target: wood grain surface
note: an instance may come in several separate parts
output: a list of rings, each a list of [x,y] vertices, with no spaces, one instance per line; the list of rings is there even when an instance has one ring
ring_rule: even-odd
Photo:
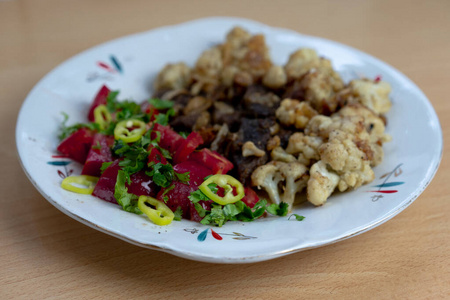
[[[450,299],[450,231],[449,224],[450,162],[448,154],[450,140],[450,1],[283,1],[180,1],[83,1],[17,1],[0,1],[0,135],[1,139],[0,204],[0,299],[140,299],[173,298],[302,299]],[[206,16],[235,16],[253,19],[274,26],[290,28],[299,32],[331,39],[354,47],[380,58],[403,72],[423,90],[436,110],[442,124],[445,146],[443,160],[435,178],[422,195],[406,210],[388,222],[364,234],[336,244],[291,255],[271,261],[246,265],[216,265],[185,260],[164,253],[143,249],[89,228],[58,211],[41,196],[26,177],[19,164],[14,138],[16,118],[21,105],[28,92],[46,73],[68,58],[88,48],[117,37],[166,25],[178,23]]]

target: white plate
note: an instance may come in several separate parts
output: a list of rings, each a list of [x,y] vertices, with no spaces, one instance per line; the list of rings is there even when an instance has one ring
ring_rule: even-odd
[[[255,262],[271,259],[299,251],[329,244],[354,236],[377,226],[398,214],[416,199],[429,183],[437,170],[442,154],[442,134],[438,119],[426,96],[402,73],[373,57],[341,44],[315,37],[305,36],[289,30],[270,27],[253,21],[231,18],[208,18],[128,36],[97,46],[66,61],[47,75],[35,86],[26,99],[19,114],[16,131],[17,148],[24,169],[31,181],[45,198],[64,213],[91,227],[140,246],[163,251],[186,258],[208,262],[231,263]],[[371,78],[379,75],[392,85],[392,109],[387,115],[388,121],[387,132],[393,136],[393,141],[385,145],[385,160],[375,168],[376,181],[355,191],[332,196],[324,206],[319,208],[307,204],[293,211],[306,217],[302,222],[276,217],[265,218],[250,223],[230,222],[221,228],[212,228],[186,220],[163,227],[152,225],[144,217],[124,212],[118,206],[93,197],[71,193],[60,188],[61,179],[69,173],[79,174],[81,165],[56,156],[57,134],[63,110],[70,115],[70,123],[84,122],[89,103],[101,85],[105,83],[112,89],[121,89],[120,98],[129,97],[139,102],[151,96],[151,83],[157,73],[166,63],[184,61],[192,65],[202,51],[223,40],[226,33],[237,24],[254,33],[263,33],[271,50],[272,59],[277,64],[285,64],[290,53],[301,47],[312,47],[321,55],[329,58],[346,81],[361,75]]]

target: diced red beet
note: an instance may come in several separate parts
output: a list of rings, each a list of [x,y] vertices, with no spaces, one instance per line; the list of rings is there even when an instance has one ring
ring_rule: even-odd
[[[203,183],[205,177],[212,175],[212,171],[204,166],[196,162],[190,161],[185,161],[174,166],[173,168],[175,172],[180,173],[190,172],[190,180],[189,184],[197,187]]]
[[[85,128],[81,128],[75,132],[62,141],[57,148],[58,151],[66,155],[72,159],[79,162],[83,164],[85,162],[91,147],[92,141],[93,143],[94,132]]]
[[[114,197],[115,186],[119,169],[120,169],[118,159],[103,172],[92,194],[93,195],[108,202],[117,203],[116,199]],[[144,195],[155,197],[156,193],[157,195],[158,187],[153,182],[149,176],[145,175],[145,172],[141,171],[130,176],[131,180],[131,185],[126,184],[127,189],[128,187],[128,192],[139,196]]]
[[[200,222],[203,218],[198,213],[195,207],[194,203],[190,202],[190,220],[197,222]],[[212,201],[200,201],[198,202],[204,209],[208,210],[211,210],[211,205]]]
[[[195,191],[198,188],[177,181],[173,181],[174,188],[169,191],[164,195],[163,194],[167,188],[162,188],[158,194],[156,198],[161,201],[164,201],[164,197],[167,196],[167,200],[166,205],[174,212],[179,206],[183,212],[183,218],[190,218],[190,201],[188,198],[191,192]]]
[[[191,192],[197,191],[199,185],[203,183],[205,177],[212,175],[211,170],[195,162],[191,161],[187,161],[182,163],[181,163],[174,166],[174,172],[181,173],[190,172],[190,179],[189,184],[185,184],[178,181],[174,181],[173,183],[175,187],[169,191],[164,195],[163,194],[166,188],[160,189],[162,190],[158,193],[157,200],[163,201],[166,195],[168,199],[166,204],[174,211],[180,206],[183,211],[183,218],[190,218],[197,213],[192,211],[191,210],[191,202],[188,198]]]
[[[181,142],[177,149],[175,154],[173,158],[175,163],[180,163],[186,161],[191,153],[200,145],[204,142],[200,134],[199,134],[195,132],[191,132],[186,139]]]
[[[172,155],[173,156],[181,143],[184,141],[184,138],[180,135],[174,131],[168,126],[164,126],[157,123],[154,126],[153,132],[154,131],[159,131],[161,134],[160,143],[159,141],[159,146],[169,151]],[[156,134],[152,132],[151,136],[152,140],[156,138]]]
[[[114,197],[115,184],[117,179],[117,175],[119,170],[118,160],[117,160],[107,168],[100,177],[98,182],[96,185],[92,194],[93,195],[108,202],[117,203]]]
[[[253,208],[255,205],[259,200],[259,198],[255,191],[252,188],[248,187],[244,187],[245,195],[243,199],[240,201],[243,201],[248,207]]]
[[[90,150],[88,154],[81,174],[85,175],[89,175],[99,177],[101,174],[101,167],[103,163],[113,161],[112,155],[111,148],[114,142],[114,138],[110,136],[106,136],[102,134],[98,133],[94,135],[92,145]]]
[[[233,168],[233,164],[224,157],[218,153],[205,148],[199,151],[195,151],[189,156],[189,160],[195,161],[211,169],[214,174],[225,174]]]
[[[149,101],[145,100],[140,104],[141,108],[141,111],[144,113],[149,114],[151,115],[150,120],[150,121],[154,121],[156,116],[160,113],[160,112],[149,103]]]
[[[131,180],[131,184],[130,185],[126,184],[127,189],[128,187],[128,192],[139,196],[144,195],[154,197],[156,196],[159,189],[157,185],[153,182],[152,178],[147,175],[146,175],[144,171],[140,171],[136,173],[135,173],[130,176]]]
[[[168,163],[166,159],[158,149],[152,146],[151,145],[149,150],[150,152],[148,156],[148,163],[153,163],[158,164],[156,163],[161,163],[165,165]]]
[[[107,97],[110,91],[110,90],[107,86],[103,85],[98,92],[91,105],[88,114],[88,119],[90,122],[94,122],[95,118],[94,117],[94,109],[100,105],[106,105],[107,101]]]

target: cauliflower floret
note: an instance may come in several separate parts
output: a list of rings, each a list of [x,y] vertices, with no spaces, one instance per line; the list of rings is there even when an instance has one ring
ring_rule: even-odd
[[[223,69],[223,63],[221,50],[219,46],[207,50],[203,52],[197,61],[194,70],[193,68],[192,76],[195,82],[195,83],[191,88],[191,92],[195,95],[199,94],[202,90],[205,91],[210,91],[214,89],[220,82],[221,77],[221,73]]]
[[[327,139],[329,134],[329,128],[331,128],[333,121],[330,117],[321,115],[318,115],[314,117],[308,122],[307,126],[304,131],[306,135],[311,136],[315,136]]]
[[[280,164],[284,164],[281,162],[272,161],[267,164],[260,166],[255,170],[253,172],[251,176],[252,184],[253,186],[257,186],[259,188],[264,188],[272,202],[279,204],[281,200],[280,194],[278,190],[278,183],[284,179],[280,171]]]
[[[339,191],[343,192],[350,188],[355,189],[367,183],[372,182],[375,178],[374,173],[368,161],[363,161],[361,168],[357,171],[353,171],[339,172],[340,180],[338,186]]]
[[[321,145],[319,150],[321,161],[327,164],[340,176],[339,189],[341,191],[347,190],[349,188],[356,188],[374,180],[375,176],[373,171],[370,167],[370,159],[365,152],[361,151],[357,144],[359,142],[354,140],[354,136],[345,132],[339,130],[335,130],[330,133],[328,142]]]
[[[368,139],[368,134],[365,128],[364,122],[364,118],[360,116],[353,116],[343,117],[333,113],[332,117],[328,117],[320,115],[312,118],[305,129],[305,134],[313,136],[319,136],[324,139],[328,139],[330,133],[334,130],[340,130],[345,132],[356,136],[361,139]]]
[[[226,39],[226,44],[232,49],[238,49],[242,47],[251,37],[251,35],[245,30],[242,27],[236,26],[227,34]]]
[[[308,123],[314,116],[318,115],[317,111],[312,108],[307,102],[301,102],[297,100],[287,98],[282,101],[279,108],[276,111],[276,116],[280,122],[284,125],[289,126],[293,125],[299,129],[304,129]]]
[[[357,170],[361,169],[362,165],[365,155],[357,146],[353,140],[353,136],[349,134],[339,130],[335,130],[330,133],[328,142],[321,145],[319,149],[321,160],[328,164],[336,171],[348,171]]]
[[[307,167],[298,162],[283,163],[285,162],[272,161],[265,165],[258,167],[252,174],[252,184],[260,188],[264,188],[273,202],[278,204],[284,202],[288,204],[290,209],[292,208],[296,194],[302,191],[305,187],[309,178],[307,171]],[[282,182],[284,183],[283,187],[283,191],[279,191],[279,186]]]
[[[360,104],[349,104],[330,117],[320,115],[312,118],[305,129],[305,134],[311,136],[317,136],[322,138],[326,141],[329,137],[331,132],[338,130],[351,135],[356,145],[365,155],[365,159],[369,160],[371,166],[376,166],[382,161],[384,154],[383,155],[382,143],[390,140],[390,136],[384,133],[384,124],[382,119],[371,110]]]
[[[390,85],[386,82],[382,81],[376,82],[366,79],[361,79],[357,80],[354,80],[349,83],[353,96],[362,104],[366,106],[371,109],[378,114],[385,113],[389,111],[391,107],[391,103],[389,98],[389,94],[391,90]]]
[[[222,84],[228,87],[231,87],[234,81],[236,76],[239,72],[239,68],[238,68],[235,66],[229,66],[225,67],[221,75]]]
[[[261,157],[265,155],[265,151],[258,148],[253,142],[249,141],[246,141],[242,147],[242,155],[243,157],[254,156]]]
[[[290,162],[294,162],[298,160],[293,155],[286,153],[286,152],[283,148],[278,146],[279,147],[274,148],[271,153],[271,157],[273,161]]]
[[[156,79],[154,85],[155,90],[171,89],[172,90],[179,90],[187,87],[190,82],[191,78],[191,70],[186,64],[182,63],[178,63],[176,64],[168,64],[161,70]]]
[[[320,58],[315,50],[307,48],[303,48],[298,50],[290,55],[289,59],[285,67],[286,72],[289,77],[294,78],[298,78],[312,69],[319,67],[320,63]]]
[[[217,79],[219,75],[223,68],[222,55],[219,47],[214,47],[203,52],[199,58],[196,63],[195,70],[196,75],[198,76]]]
[[[235,27],[227,36],[227,41],[222,45],[221,45],[223,57],[223,62],[224,66],[228,66],[232,65],[238,67],[240,70],[248,72],[252,76],[258,78],[262,77],[270,68],[272,65],[269,54],[269,51],[265,43],[265,39],[264,35],[258,35],[250,36],[250,34],[241,28]]]
[[[279,88],[283,86],[287,83],[287,76],[284,70],[281,66],[272,66],[263,77],[263,84],[268,87],[271,88],[275,89]]]
[[[335,112],[338,106],[338,100],[336,96],[337,92],[343,88],[343,83],[338,74],[331,69],[320,68],[312,72],[310,72],[301,79],[301,84],[304,90],[304,96],[306,101],[321,114],[329,114]]]
[[[269,151],[271,151],[280,146],[281,142],[280,136],[276,135],[269,139],[268,143],[267,141],[266,149]]]
[[[308,201],[317,206],[323,205],[329,197],[333,192],[338,184],[340,179],[339,175],[332,171],[327,169],[327,165],[322,161],[320,161],[311,166],[310,173],[310,177],[307,183],[307,197]]]
[[[375,166],[379,164],[383,160],[384,154],[382,144],[391,140],[391,136],[385,133],[385,128],[384,121],[374,112],[368,108],[358,103],[350,104],[341,109],[337,115],[342,118],[354,118],[358,117],[363,119],[363,123],[368,134],[368,137],[365,138],[367,146],[370,147],[372,153],[371,160],[371,166]],[[361,140],[363,135],[360,135]]]
[[[284,192],[282,196],[282,201],[289,205],[289,210],[291,210],[295,200],[296,194],[301,192],[306,186],[309,179],[309,175],[307,174],[308,168],[302,164],[298,162],[290,162],[292,163],[287,163],[281,166],[280,169],[282,175],[285,179],[285,187]]]
[[[369,134],[369,138],[371,143],[382,143],[390,141],[391,137],[385,133],[385,126],[384,122],[375,112],[360,104],[349,104],[342,108],[336,115],[343,118],[350,117],[359,116],[363,118],[364,125],[366,130]]]
[[[298,157],[298,161],[308,166],[314,161],[319,161],[320,157],[318,149],[322,145],[323,141],[322,137],[307,136],[300,132],[297,132],[290,136],[287,148],[286,147],[286,152],[290,154],[297,155]]]

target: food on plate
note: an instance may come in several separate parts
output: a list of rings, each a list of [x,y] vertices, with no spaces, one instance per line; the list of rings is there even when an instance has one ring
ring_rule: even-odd
[[[306,190],[306,200],[317,206],[323,205],[335,190],[344,191],[357,188],[374,180],[373,168],[383,161],[383,144],[391,139],[385,132],[386,120],[384,115],[391,108],[389,84],[380,80],[356,79],[345,84],[329,60],[319,56],[314,49],[300,49],[291,54],[284,66],[275,65],[272,61],[263,35],[253,35],[238,26],[227,34],[225,42],[204,51],[192,67],[183,62],[169,63],[158,74],[154,82],[154,93],[151,99],[140,104],[118,100],[118,92],[103,86],[95,97],[87,114],[88,123],[62,127],[58,151],[85,165],[81,175],[72,179],[66,178],[63,187],[76,192],[73,183],[84,185],[78,192],[89,193],[106,201],[120,204],[125,211],[147,215],[156,225],[166,225],[181,217],[207,224],[221,226],[228,221],[252,221],[268,213],[285,217]],[[296,215],[297,221],[304,218]]]

